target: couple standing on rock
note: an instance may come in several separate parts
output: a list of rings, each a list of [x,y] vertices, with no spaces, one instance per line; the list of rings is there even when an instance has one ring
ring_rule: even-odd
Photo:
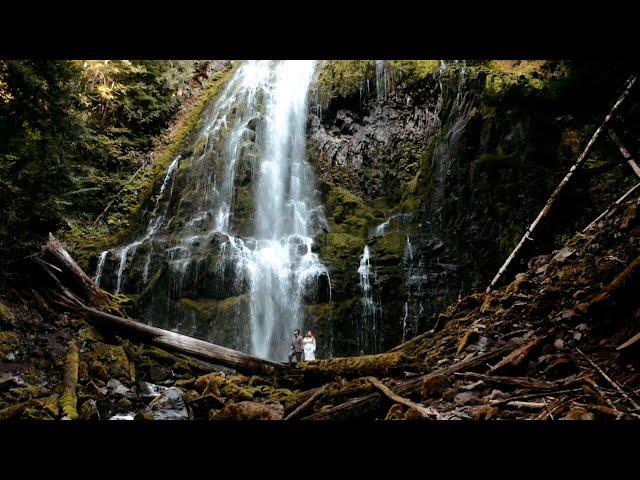
[[[294,337],[291,343],[289,356],[289,364],[291,364],[295,356],[296,361],[292,363],[300,362],[302,354],[304,351],[304,361],[315,360],[316,341],[310,329],[307,333],[304,338],[300,334],[300,332],[297,328],[294,332]]]

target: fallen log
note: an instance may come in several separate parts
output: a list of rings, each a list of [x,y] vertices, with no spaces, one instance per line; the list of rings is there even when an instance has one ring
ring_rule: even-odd
[[[550,211],[559,195],[564,189],[571,179],[575,172],[587,158],[600,134],[610,121],[616,111],[629,94],[636,81],[636,76],[631,76],[627,81],[625,89],[611,109],[609,113],[605,118],[602,123],[594,133],[582,153],[556,188],[551,195],[545,205],[531,224],[526,230],[520,241],[500,268],[486,290],[487,293],[491,291],[498,282],[511,263],[517,256],[523,247],[527,240],[532,241],[531,235],[541,221]]]
[[[305,378],[322,379],[333,379],[337,376],[348,378],[362,377],[374,374],[377,375],[391,375],[396,372],[413,370],[421,367],[414,359],[403,352],[402,351],[384,353],[373,355],[363,355],[355,357],[336,357],[331,359],[302,362],[298,368]]]
[[[98,287],[83,271],[54,236],[50,235],[49,240],[42,250],[42,257],[34,257],[32,261],[44,275],[44,292],[55,302],[62,306],[85,314],[88,320],[98,326],[138,340],[217,364],[233,368],[244,372],[270,374],[287,372],[291,369],[286,366],[188,336],[146,325],[124,317],[103,311],[88,305],[96,305],[118,311],[110,300],[108,293]]]
[[[265,374],[271,374],[284,373],[290,369],[285,365],[255,357],[251,355],[174,332],[164,330],[124,318],[109,314],[87,306],[81,307],[91,320],[99,326],[106,327],[125,335],[131,336],[138,340],[207,361],[246,372]]]
[[[42,250],[42,257],[39,261],[47,261],[58,270],[59,286],[67,285],[70,289],[86,303],[93,305],[100,303],[104,303],[108,301],[108,293],[98,287],[92,280],[77,264],[69,254],[58,239],[50,233],[48,241],[44,246]]]
[[[620,351],[621,350],[625,349],[635,344],[639,341],[640,341],[640,333],[637,333],[629,339],[617,347],[616,350]]]
[[[508,406],[514,407],[520,409],[539,409],[544,408],[546,407],[546,403],[542,402],[537,402],[515,401],[511,401],[507,403],[507,405]]]

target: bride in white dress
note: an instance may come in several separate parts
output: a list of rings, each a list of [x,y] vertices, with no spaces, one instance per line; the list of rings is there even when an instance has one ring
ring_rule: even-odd
[[[309,330],[303,339],[304,361],[315,360],[315,356],[314,353],[316,349],[316,342],[315,338],[310,330]]]

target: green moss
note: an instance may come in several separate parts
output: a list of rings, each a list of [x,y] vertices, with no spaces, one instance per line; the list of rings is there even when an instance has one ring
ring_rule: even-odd
[[[317,94],[319,99],[322,104],[326,104],[330,99],[337,97],[348,97],[356,94],[365,87],[367,78],[375,78],[375,65],[373,61],[367,60],[328,60],[320,63],[318,68],[319,72],[317,82],[313,89],[317,89]]]
[[[365,243],[363,238],[344,233],[334,232],[320,234],[316,238],[315,243],[319,251],[321,259],[342,260],[358,258],[364,247]]]
[[[2,302],[0,300],[0,320],[10,325],[13,325],[15,321],[15,316],[12,310],[6,305]]]
[[[393,265],[402,261],[406,244],[406,236],[401,233],[389,233],[379,238],[375,246],[374,254],[376,263],[383,265],[391,264]]]
[[[68,350],[65,365],[65,386],[63,394],[59,401],[60,408],[65,416],[72,420],[78,419],[76,389],[78,377],[79,352],[75,341],[71,340],[68,344]]]
[[[440,60],[391,60],[389,63],[391,71],[393,77],[403,81],[410,85],[414,84],[428,78],[433,78],[440,68]]]
[[[16,350],[19,344],[20,338],[17,332],[9,331],[2,331],[0,334],[0,356],[4,357],[8,353]]]
[[[96,342],[91,346],[91,350],[88,354],[88,362],[89,368],[95,375],[104,380],[108,380],[111,378],[116,378],[135,381],[135,368],[134,363],[130,362],[123,348],[121,345],[112,345],[100,342]]]

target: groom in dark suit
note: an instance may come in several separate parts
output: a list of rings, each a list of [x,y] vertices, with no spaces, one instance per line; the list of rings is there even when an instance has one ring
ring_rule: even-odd
[[[300,362],[303,349],[303,345],[302,336],[301,337],[300,332],[297,328],[294,332],[294,337],[291,343],[290,352],[288,356],[290,365],[292,364],[292,360],[295,355],[296,361],[295,363]]]

